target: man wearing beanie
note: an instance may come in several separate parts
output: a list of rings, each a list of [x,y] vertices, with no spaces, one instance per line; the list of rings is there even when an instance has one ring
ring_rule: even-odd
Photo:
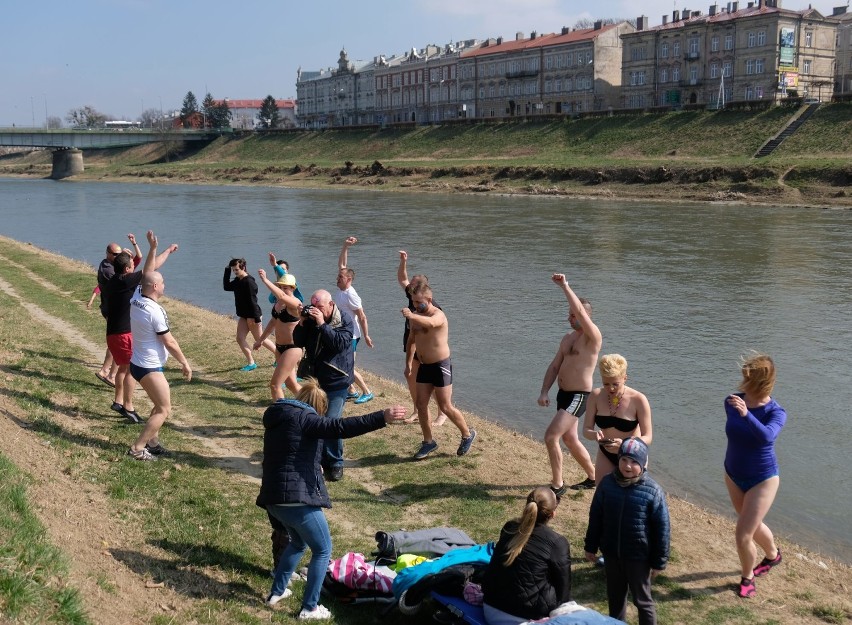
[[[617,468],[600,482],[592,500],[585,542],[585,556],[591,562],[595,562],[599,548],[604,557],[609,609],[609,616],[625,621],[628,588],[638,612],[640,625],[656,625],[656,610],[651,594],[651,579],[666,567],[670,543],[670,520],[663,489],[647,473],[648,446],[641,439],[632,437],[623,441],[619,451]]]

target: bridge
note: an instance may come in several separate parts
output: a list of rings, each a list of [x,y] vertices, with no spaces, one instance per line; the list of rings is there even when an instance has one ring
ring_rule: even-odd
[[[73,130],[69,129],[52,130],[0,128],[0,146],[16,147],[53,148],[53,167],[51,178],[58,179],[64,178],[80,173],[84,170],[82,150],[127,147],[159,142],[210,141],[223,134],[229,133],[231,129],[203,130],[110,129]]]

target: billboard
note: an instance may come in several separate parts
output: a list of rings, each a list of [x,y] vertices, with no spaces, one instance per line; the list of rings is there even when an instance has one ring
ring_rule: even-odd
[[[782,94],[786,94],[787,89],[793,89],[798,87],[799,79],[798,67],[781,67],[778,72],[778,89]]]
[[[795,42],[794,33],[795,31],[793,27],[783,27],[780,31],[779,41],[780,61],[780,65],[792,65],[794,62]]]

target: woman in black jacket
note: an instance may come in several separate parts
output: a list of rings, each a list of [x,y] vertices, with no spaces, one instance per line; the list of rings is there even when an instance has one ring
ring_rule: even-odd
[[[263,331],[262,318],[262,313],[257,300],[258,287],[253,277],[247,273],[245,258],[233,258],[225,269],[223,279],[223,287],[225,291],[233,292],[238,323],[236,336],[236,340],[247,361],[246,365],[239,370],[244,371],[252,371],[258,367],[254,359],[252,347],[247,340],[247,336],[250,331],[255,340],[259,340]],[[275,346],[270,340],[266,339],[261,344],[277,358]],[[232,272],[234,276],[233,281],[231,277]]]
[[[332,507],[320,467],[324,438],[349,438],[379,429],[390,423],[402,422],[407,412],[403,406],[397,406],[363,416],[344,419],[327,419],[321,416],[327,410],[327,396],[313,377],[304,381],[296,400],[279,400],[264,411],[263,421],[265,430],[262,485],[256,503],[282,524],[289,533],[290,543],[284,551],[276,568],[272,588],[266,602],[270,607],[292,594],[287,585],[306,548],[310,547],[312,553],[299,619],[318,619],[331,617],[329,611],[318,603],[322,583],[332,550],[331,535],[322,509]]]
[[[511,625],[548,616],[551,611],[563,603],[570,601],[571,579],[569,543],[565,538],[546,525],[555,515],[558,499],[549,487],[538,487],[529,494],[521,518],[507,522],[503,528],[483,581],[485,619],[491,625]]]

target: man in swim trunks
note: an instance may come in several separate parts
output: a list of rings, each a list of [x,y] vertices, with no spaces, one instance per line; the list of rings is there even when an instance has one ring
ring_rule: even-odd
[[[159,431],[171,411],[170,386],[162,371],[169,354],[175,357],[181,366],[184,379],[189,382],[192,376],[192,371],[177,341],[170,332],[167,314],[158,301],[164,292],[163,276],[154,270],[143,274],[141,286],[131,301],[131,324],[133,339],[133,353],[130,364],[130,372],[134,379],[140,383],[153,404],[153,408],[142,432],[128,452],[129,457],[142,461],[152,461],[166,453],[158,438]],[[156,237],[149,231],[149,241],[154,238],[152,246],[156,250]]]
[[[552,472],[551,487],[560,498],[566,491],[562,476],[563,460],[560,440],[564,441],[572,456],[586,473],[587,479],[570,487],[576,490],[595,488],[595,470],[590,455],[578,437],[578,425],[585,412],[586,401],[593,387],[593,375],[602,342],[601,332],[591,319],[591,306],[587,301],[576,296],[568,284],[564,274],[553,274],[551,280],[563,290],[569,304],[569,320],[572,330],[563,337],[556,355],[546,370],[538,402],[540,406],[550,406],[548,392],[558,378],[557,411],[545,434],[545,441]]]
[[[448,321],[443,311],[435,306],[432,300],[432,291],[428,284],[420,283],[411,294],[415,309],[414,313],[407,307],[402,309],[402,314],[409,322],[416,348],[416,353],[421,363],[417,375],[417,391],[416,406],[423,435],[423,441],[414,459],[424,459],[438,448],[438,444],[433,438],[428,406],[430,398],[434,392],[439,409],[457,426],[463,436],[457,451],[458,456],[465,455],[469,450],[476,436],[476,431],[468,427],[463,415],[452,403],[452,367],[448,342]]]

